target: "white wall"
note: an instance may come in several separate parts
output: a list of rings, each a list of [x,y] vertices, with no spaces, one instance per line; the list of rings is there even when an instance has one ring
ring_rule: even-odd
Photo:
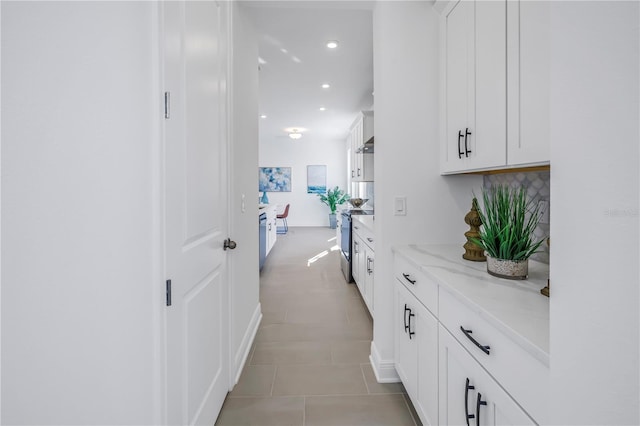
[[[376,235],[375,314],[372,356],[379,378],[385,380],[397,379],[393,363],[393,332],[392,327],[393,295],[392,246],[397,244],[418,243],[459,243],[463,254],[464,233],[468,228],[463,219],[471,206],[472,190],[478,192],[482,185],[482,178],[478,176],[455,176],[443,177],[439,175],[439,104],[438,17],[429,2],[400,1],[396,2],[377,2],[374,14],[374,50],[375,126],[376,144],[374,158],[375,163]],[[407,197],[407,216],[393,216],[393,201],[396,196]]]
[[[332,188],[338,185],[341,189],[348,191],[346,174],[347,162],[347,154],[344,140],[322,140],[314,139],[313,135],[307,134],[300,139],[296,141],[286,137],[260,141],[259,152],[259,163],[261,167],[270,167],[279,166],[292,168],[292,192],[267,192],[270,204],[290,205],[288,222],[289,226],[329,226],[329,207],[321,203],[317,195],[307,193],[307,165],[327,165],[327,188]],[[256,199],[261,193],[254,192]],[[257,179],[253,188],[257,188]]]
[[[554,204],[551,210],[551,240],[550,255],[551,277],[551,424],[639,424],[639,311],[639,106],[639,2],[552,2],[551,111],[551,190]]]
[[[259,299],[258,244],[258,201],[255,194],[258,176],[258,81],[257,61],[258,51],[256,34],[239,3],[233,2],[233,66],[231,83],[232,101],[231,145],[230,150],[231,159],[230,218],[231,238],[237,242],[237,248],[229,254],[232,327],[231,336],[232,383],[235,383],[249,352],[254,334],[261,318]]]
[[[160,374],[160,336],[155,335],[163,302],[163,278],[159,276],[157,222],[151,220],[158,201],[154,172],[157,168],[159,87],[154,70],[158,67],[155,4],[146,2],[2,2],[2,424],[159,424],[161,416]]]

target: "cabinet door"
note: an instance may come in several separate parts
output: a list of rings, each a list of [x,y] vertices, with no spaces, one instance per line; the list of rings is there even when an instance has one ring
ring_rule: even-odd
[[[418,397],[416,409],[424,425],[438,425],[438,345],[438,321],[427,309],[420,305],[416,314],[417,319],[416,324],[416,334],[418,345],[419,362],[418,365]]]
[[[268,255],[274,245],[277,237],[276,220],[276,207],[269,207],[266,209],[267,221],[266,225],[267,227],[267,239],[266,252]]]
[[[475,51],[474,42],[474,12],[475,6],[473,2],[465,1],[460,1],[450,10],[445,19],[445,35],[446,43],[444,63],[445,67],[446,89],[446,139],[443,151],[442,167],[443,171],[452,171],[461,170],[466,167],[464,144],[465,133],[467,128],[475,129],[475,125],[473,113],[474,97],[474,77],[473,68]]]
[[[364,164],[363,153],[358,151],[362,148],[362,121],[360,120],[356,125],[354,129],[354,148],[356,164],[355,169],[355,178],[358,182],[363,180],[363,172]]]
[[[409,317],[412,307],[417,304],[414,297],[408,293],[402,284],[395,283],[395,316],[394,325],[395,347],[395,364],[396,370],[409,396],[414,403],[418,400],[418,373],[417,369],[418,361],[418,341],[409,335],[409,327],[408,320],[411,318],[412,325],[416,323],[413,317]],[[413,328],[411,332],[416,332]]]
[[[550,161],[549,96],[549,53],[550,47],[549,32],[550,28],[549,1],[520,1],[507,3],[508,70],[508,103],[509,107],[508,140],[508,155],[507,160],[509,165],[524,165],[546,164]]]
[[[462,425],[466,424],[479,426],[484,425],[536,425],[529,417],[505,391],[485,371],[468,353],[443,326],[439,326],[439,416],[439,424],[456,425]]]
[[[349,176],[350,181],[356,181],[356,155],[354,145],[354,139],[353,130],[351,130],[347,138],[350,155],[350,178]]]
[[[365,301],[367,305],[372,316],[374,311],[374,275],[375,255],[374,250],[369,247],[370,246],[365,245],[364,266],[364,295]]]
[[[396,369],[423,424],[428,425],[438,425],[438,320],[401,284],[396,282],[395,313]]]
[[[446,125],[446,141],[444,142],[441,169],[442,173],[502,167],[506,163],[506,2],[507,1],[459,1],[445,17],[445,31]]]
[[[362,241],[355,231],[352,235],[352,274],[353,278],[361,293],[363,293],[362,287],[363,279],[362,271],[363,245]]]

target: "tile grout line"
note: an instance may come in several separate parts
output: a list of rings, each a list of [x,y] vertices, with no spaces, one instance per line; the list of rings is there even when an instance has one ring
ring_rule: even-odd
[[[414,416],[413,411],[412,411],[408,401],[409,396],[404,394],[403,395],[403,399],[407,408],[408,411],[414,424],[414,426],[417,426],[418,424],[415,417]]]
[[[273,376],[272,383],[269,396],[272,397],[273,397],[273,392],[275,384],[276,377],[278,369],[278,365],[276,364],[273,365],[275,366]]]
[[[360,368],[362,376],[364,381],[365,387],[367,390],[367,394],[370,395],[371,395],[371,393],[367,383],[366,377],[362,366],[364,364],[360,364]]]
[[[303,395],[303,419],[302,426],[305,426],[306,424],[306,395]]]

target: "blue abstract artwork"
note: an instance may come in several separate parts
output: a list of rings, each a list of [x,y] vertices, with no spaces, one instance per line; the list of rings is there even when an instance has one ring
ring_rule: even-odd
[[[307,193],[318,193],[323,194],[327,192],[326,183],[326,165],[307,165]]]
[[[259,191],[276,192],[291,192],[291,167],[259,167]]]

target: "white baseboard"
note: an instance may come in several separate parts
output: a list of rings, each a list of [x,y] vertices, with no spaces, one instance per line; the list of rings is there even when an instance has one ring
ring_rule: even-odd
[[[237,384],[245,364],[250,354],[251,348],[262,319],[261,304],[258,303],[251,320],[246,330],[241,343],[234,358],[234,372],[233,377],[235,378],[233,385]]]
[[[392,383],[401,382],[400,378],[396,371],[394,360],[382,360],[377,349],[374,341],[371,342],[371,353],[369,358],[377,381],[380,383]]]

